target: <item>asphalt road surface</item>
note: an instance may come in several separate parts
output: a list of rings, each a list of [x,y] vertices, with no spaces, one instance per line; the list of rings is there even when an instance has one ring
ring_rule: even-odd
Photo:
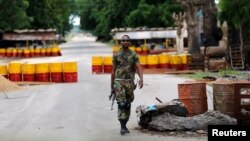
[[[110,92],[110,74],[92,74],[91,69],[91,60],[93,55],[112,55],[112,48],[104,44],[95,42],[95,38],[81,34],[75,34],[71,42],[61,45],[63,55],[59,57],[48,57],[40,58],[20,59],[19,61],[35,63],[45,62],[72,61],[77,61],[78,67],[78,83],[65,83],[48,85],[30,86],[26,86],[22,91],[15,91],[7,93],[9,98],[6,100],[4,95],[0,93],[0,140],[3,141],[118,141],[160,141],[164,140],[171,141],[192,141],[207,140],[207,137],[188,137],[166,136],[147,134],[135,129],[138,125],[135,110],[138,105],[158,104],[154,97],[159,97],[162,101],[168,101],[178,98],[177,89],[177,83],[186,81],[186,79],[164,74],[144,74],[144,88],[135,90],[135,100],[132,105],[132,111],[131,118],[127,125],[132,133],[121,136],[119,132],[120,127],[116,115],[117,107],[115,103],[113,112],[110,110],[111,102],[107,99]],[[1,58],[1,63],[7,63],[16,59],[11,59]]]

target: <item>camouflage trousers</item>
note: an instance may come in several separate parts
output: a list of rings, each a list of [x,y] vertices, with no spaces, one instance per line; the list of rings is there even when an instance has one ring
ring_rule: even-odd
[[[134,80],[115,80],[114,83],[114,87],[116,95],[116,99],[118,106],[118,119],[121,120],[128,120],[130,116],[131,104],[133,102],[134,98],[134,90],[136,86],[135,85],[133,81]],[[125,105],[124,107],[123,105],[121,109],[121,103],[124,103]]]

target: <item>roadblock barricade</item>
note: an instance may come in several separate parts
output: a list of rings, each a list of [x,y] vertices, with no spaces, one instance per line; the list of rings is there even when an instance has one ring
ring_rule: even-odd
[[[14,81],[22,81],[22,72],[21,68],[22,64],[21,62],[10,62],[9,65],[9,80]]]
[[[143,69],[147,67],[147,56],[145,55],[140,55],[139,57],[139,61],[141,66]]]
[[[33,82],[36,81],[36,73],[35,64],[30,64],[24,63],[26,64],[22,64],[22,71],[23,77],[23,81],[29,81]]]
[[[50,68],[51,78],[51,82],[54,82],[59,83],[63,82],[63,63],[61,62],[57,62],[53,63],[50,63]]]
[[[50,82],[50,76],[49,63],[38,63],[40,64],[36,64],[36,80],[39,82]]]
[[[7,65],[0,65],[0,75],[1,75],[6,78],[8,78],[8,72]]]
[[[104,56],[103,59],[103,72],[106,73],[111,73],[112,71],[112,56]]]
[[[101,56],[92,56],[92,73],[94,73],[98,74],[103,73],[103,57]]]
[[[77,62],[64,62],[63,65],[63,74],[64,82],[76,82],[78,81],[77,68]]]
[[[147,55],[147,68],[158,68],[158,66],[159,60],[158,55]]]

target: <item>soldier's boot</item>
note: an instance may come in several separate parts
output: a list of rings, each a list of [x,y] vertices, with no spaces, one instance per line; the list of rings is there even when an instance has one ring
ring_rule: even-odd
[[[129,131],[127,127],[126,126],[127,120],[119,120],[121,125],[120,134],[123,135],[126,133],[129,133]]]

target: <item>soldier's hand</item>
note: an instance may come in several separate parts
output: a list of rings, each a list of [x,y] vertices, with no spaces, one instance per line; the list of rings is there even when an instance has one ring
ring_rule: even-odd
[[[143,86],[143,80],[139,80],[139,88],[141,89]]]

